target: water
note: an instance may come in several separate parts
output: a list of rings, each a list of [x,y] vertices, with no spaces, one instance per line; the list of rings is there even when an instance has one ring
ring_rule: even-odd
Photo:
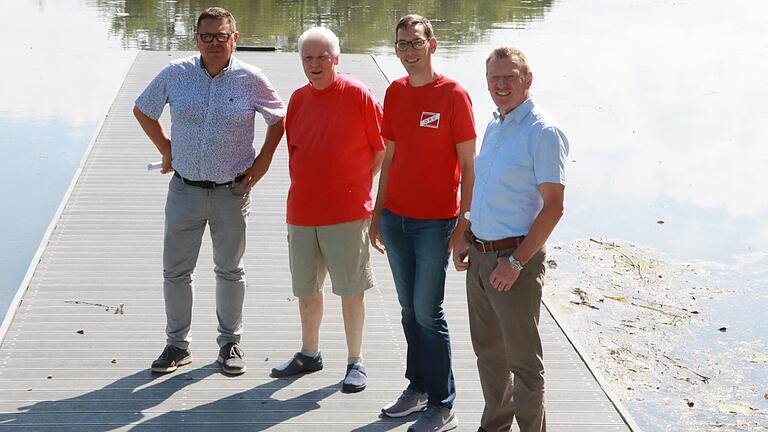
[[[712,278],[733,293],[720,303],[719,317],[733,326],[730,336],[743,343],[758,340],[768,332],[762,318],[766,310],[765,278],[752,279],[752,275],[766,275],[768,246],[768,194],[763,189],[768,182],[768,133],[768,87],[763,83],[768,71],[768,6],[762,0],[747,0],[736,3],[713,0],[685,1],[656,0],[488,1],[371,1],[286,1],[221,1],[237,18],[241,45],[272,45],[291,52],[298,36],[309,25],[326,24],[340,35],[343,52],[375,53],[388,77],[400,77],[403,71],[391,49],[395,19],[410,11],[432,17],[439,42],[436,63],[439,70],[463,83],[474,101],[478,132],[481,136],[494,108],[485,88],[483,62],[491,48],[508,43],[527,53],[534,72],[533,95],[561,122],[572,143],[568,175],[566,215],[551,240],[564,244],[583,237],[619,239],[652,248],[671,260],[719,266]],[[0,172],[2,212],[0,216],[0,311],[6,310],[81,159],[132,60],[136,49],[195,49],[190,34],[202,3],[188,1],[41,1],[15,4],[19,19],[5,20],[1,33],[6,42],[4,67],[0,71]],[[728,350],[701,334],[693,336],[709,349]],[[765,363],[756,365],[749,377],[766,382]],[[655,430],[644,413],[647,430]]]

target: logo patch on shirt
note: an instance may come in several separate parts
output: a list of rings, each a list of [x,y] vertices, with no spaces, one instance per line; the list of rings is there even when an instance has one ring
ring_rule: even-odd
[[[440,113],[428,112],[422,112],[421,114],[420,127],[437,128],[439,127],[440,117]]]

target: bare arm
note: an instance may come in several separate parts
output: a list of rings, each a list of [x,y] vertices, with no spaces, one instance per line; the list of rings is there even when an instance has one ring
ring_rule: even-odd
[[[251,167],[243,173],[246,177],[239,183],[246,192],[251,190],[254,185],[265,175],[268,170],[277,147],[284,134],[284,119],[281,119],[280,121],[268,126],[265,135],[264,142],[259,153],[255,159]]]
[[[546,183],[539,184],[539,190],[543,200],[543,207],[535,219],[528,234],[520,245],[515,251],[513,255],[524,266],[542,247],[563,215],[564,209],[564,185],[557,183]],[[491,283],[498,291],[509,291],[519,275],[512,267],[507,258],[501,257],[497,261],[497,266],[490,276]]]
[[[371,178],[375,177],[379,172],[381,168],[386,154],[386,150],[381,150],[379,151],[373,151],[372,157]]]
[[[171,163],[172,159],[171,145],[171,141],[162,124],[159,120],[153,119],[143,113],[138,107],[134,106],[133,111],[135,117],[143,130],[159,151],[162,157],[162,166],[160,171],[164,174],[172,171]]]
[[[384,153],[383,161],[381,167],[381,172],[379,178],[379,184],[378,191],[369,229],[369,237],[371,245],[377,250],[382,253],[386,250],[385,246],[381,240],[380,235],[380,218],[384,203],[386,200],[388,176],[388,172],[391,164],[395,149],[395,141],[387,141],[387,147]]]
[[[460,187],[460,213],[470,210],[471,204],[474,181],[474,160],[476,151],[475,140],[473,139],[456,144],[457,156],[461,174]],[[456,228],[452,234],[449,244],[449,250],[453,250],[458,245],[459,245],[464,237],[464,234],[469,222],[465,219],[459,216]]]

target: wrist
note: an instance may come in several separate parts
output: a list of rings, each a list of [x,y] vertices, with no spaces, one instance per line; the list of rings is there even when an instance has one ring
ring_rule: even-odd
[[[514,257],[514,255],[508,255],[510,256],[506,257],[507,261],[509,262],[513,269],[514,269],[519,272],[523,270],[524,266],[521,262]]]

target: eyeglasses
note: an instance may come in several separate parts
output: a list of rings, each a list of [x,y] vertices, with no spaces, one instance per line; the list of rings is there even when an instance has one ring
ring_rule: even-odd
[[[429,40],[420,38],[410,41],[397,41],[394,46],[401,51],[407,51],[409,46],[416,50],[421,49],[425,47],[428,41]]]
[[[233,33],[218,33],[214,34],[210,33],[197,33],[201,41],[205,43],[210,43],[215,39],[219,42],[227,42]]]

